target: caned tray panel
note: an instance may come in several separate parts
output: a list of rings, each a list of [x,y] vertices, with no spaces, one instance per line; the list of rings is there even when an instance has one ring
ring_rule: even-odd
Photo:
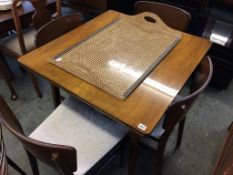
[[[121,99],[126,99],[129,95],[161,60],[177,43],[181,38],[181,32],[172,29],[165,25],[159,17],[154,14],[148,12],[133,16],[122,15],[115,21],[83,41],[70,48],[59,55],[55,58],[48,60],[52,63],[59,67],[92,84]]]

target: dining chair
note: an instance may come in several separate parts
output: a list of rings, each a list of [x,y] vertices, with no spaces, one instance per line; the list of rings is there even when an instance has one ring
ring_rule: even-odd
[[[196,99],[200,94],[207,86],[211,79],[213,71],[213,67],[211,59],[207,55],[207,57],[203,59],[201,63],[198,66],[192,76],[191,81],[189,87],[189,94],[186,96],[177,95],[177,96],[171,104],[166,111],[164,115],[149,137],[141,141],[145,144],[153,147],[154,141],[158,143],[157,147],[158,159],[159,174],[161,174],[163,161],[163,157],[166,145],[167,142],[169,137],[176,125],[179,125],[178,130],[178,135],[177,139],[176,148],[178,148],[181,144],[186,116],[189,110],[192,106]],[[151,146],[151,142],[152,140],[152,144]]]
[[[74,14],[70,14],[65,16],[59,17],[54,20],[49,22],[40,28],[37,32],[35,36],[35,41],[36,47],[39,47],[46,44],[47,43],[68,32],[75,28],[84,23],[84,19],[81,13],[74,13]],[[51,89],[53,98],[56,98],[56,92],[54,91],[58,91],[59,94],[61,89],[57,88],[55,90],[54,86],[51,86]],[[57,106],[55,103],[54,106]],[[49,36],[48,34],[49,32]]]
[[[20,15],[21,15],[20,11],[19,11],[17,6],[18,4],[23,2],[24,0],[14,0],[12,4],[12,9],[11,9],[15,27],[16,34],[11,34],[6,36],[1,39],[0,44],[0,48],[1,56],[5,53],[17,59],[21,56],[32,50],[36,48],[34,43],[35,35],[36,30],[37,30],[41,27],[48,22],[52,20],[53,17],[57,17],[61,15],[61,0],[56,0],[56,13],[54,14],[50,14],[50,13],[46,8],[46,0],[25,0],[26,1],[30,3],[34,7],[35,11],[33,15],[32,16],[32,25],[26,28],[24,28],[24,21],[21,21]],[[34,87],[38,96],[38,97],[42,97],[41,91],[40,90],[36,79],[33,73],[29,71],[29,75],[32,81]]]
[[[59,17],[54,20],[49,22],[44,25],[36,32],[35,37],[35,43],[36,47],[39,47],[47,43],[68,32],[84,23],[84,19],[81,13],[73,13],[75,14],[70,14],[65,16]],[[49,36],[48,34],[49,32]]]
[[[186,11],[180,8],[170,5],[164,3],[145,1],[139,1],[135,3],[135,8],[134,6],[135,13],[150,12],[157,14],[163,21],[165,23],[170,27],[177,30],[184,31],[186,30],[189,24],[191,19],[191,15]]]
[[[95,174],[102,169],[104,165],[110,161],[121,149],[125,141],[127,130],[126,128],[115,121],[110,119],[94,109],[83,103],[71,97],[66,98],[35,130],[28,136],[25,135],[19,122],[1,96],[0,99],[0,120],[3,125],[20,140],[27,151],[34,175],[39,175],[39,172],[36,160],[34,156],[43,162],[53,167],[62,174],[69,175]]]
[[[12,160],[6,155],[6,151],[3,137],[1,123],[0,125],[0,175],[8,175],[8,164],[13,168],[19,173],[22,175],[26,175],[26,173]]]

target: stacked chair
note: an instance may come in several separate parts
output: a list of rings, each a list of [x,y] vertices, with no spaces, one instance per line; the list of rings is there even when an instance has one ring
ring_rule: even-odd
[[[45,24],[57,17],[61,16],[61,0],[56,0],[56,4],[55,5],[56,7],[55,14],[50,14],[46,7],[46,0],[25,0],[28,2],[32,4],[32,5],[35,9],[34,15],[32,15],[32,24],[29,26],[25,28],[24,23],[24,21],[21,21],[20,15],[20,11],[18,9],[17,4],[21,3],[24,1],[22,0],[15,0],[12,5],[12,9],[11,9],[14,22],[15,26],[16,34],[11,34],[6,36],[1,39],[0,46],[0,57],[3,57],[3,53],[7,54],[16,59],[17,59],[21,56],[31,51],[36,48],[34,40],[35,40],[35,33]],[[29,71],[29,73],[38,97],[42,97],[42,94],[40,90],[36,79],[33,73]],[[10,89],[13,95],[14,93],[14,89],[13,91],[11,87]],[[24,69],[20,67],[22,71],[26,71]]]

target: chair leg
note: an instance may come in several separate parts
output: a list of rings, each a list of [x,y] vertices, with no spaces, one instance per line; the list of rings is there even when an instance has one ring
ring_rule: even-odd
[[[125,153],[127,142],[129,140],[125,139],[122,144],[121,148],[120,149],[120,168],[123,169],[124,169],[125,165],[126,155],[125,157],[126,151]]]
[[[132,132],[129,134],[130,144],[130,151],[129,160],[128,171],[128,175],[133,175],[135,174],[135,170],[138,156],[139,147],[139,143],[141,136],[136,133]]]
[[[18,64],[19,68],[24,75],[26,73],[26,69],[19,64],[19,61]]]
[[[162,174],[163,162],[165,149],[167,141],[169,137],[169,135],[165,136],[163,136],[163,138],[159,141],[158,148],[158,160],[157,158],[158,162],[158,175],[161,175]]]
[[[5,59],[5,58],[2,52],[0,50],[0,61],[1,63],[0,64],[2,65],[1,69],[2,68],[4,72],[6,72],[7,77],[9,80],[13,80],[14,78],[14,76],[9,66],[9,65]]]
[[[32,169],[33,175],[39,175],[39,171],[38,164],[36,159],[30,152],[26,150],[27,155]]]
[[[29,75],[32,81],[33,85],[38,97],[41,98],[43,97],[38,84],[37,80],[35,76],[32,72],[29,72]]]
[[[60,89],[52,84],[50,84],[51,88],[52,96],[54,104],[54,108],[56,108],[60,105],[61,101]]]
[[[178,134],[176,148],[180,148],[178,147],[181,145],[183,133],[185,123],[185,119],[187,117],[184,117],[184,119],[179,122]]]
[[[0,62],[0,75],[3,79],[8,87],[11,93],[11,98],[12,100],[16,100],[18,97],[12,85],[7,77],[7,76],[4,70],[4,64],[3,66],[2,62]]]
[[[24,175],[26,175],[26,173],[14,162],[7,156],[6,159],[7,157],[7,161],[9,165],[21,174]]]

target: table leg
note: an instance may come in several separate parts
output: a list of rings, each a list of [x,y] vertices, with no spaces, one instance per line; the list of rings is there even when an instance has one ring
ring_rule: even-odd
[[[5,71],[5,67],[3,66],[5,66],[3,62],[0,61],[0,75],[3,79],[8,87],[11,93],[11,98],[12,100],[16,100],[18,97],[12,85],[7,76]]]
[[[14,76],[9,66],[9,65],[5,59],[1,51],[0,53],[0,60],[2,67],[0,68],[4,70],[2,71],[4,71],[6,76],[7,76],[7,79],[12,80],[14,79]]]
[[[139,143],[141,136],[138,134],[134,132],[131,132],[129,136],[130,136],[130,152],[128,171],[128,175],[134,175],[135,173],[135,171],[137,160],[139,148]]]
[[[50,83],[51,87],[52,95],[54,104],[54,108],[58,107],[59,106],[61,102],[60,89],[57,87],[51,84]]]

